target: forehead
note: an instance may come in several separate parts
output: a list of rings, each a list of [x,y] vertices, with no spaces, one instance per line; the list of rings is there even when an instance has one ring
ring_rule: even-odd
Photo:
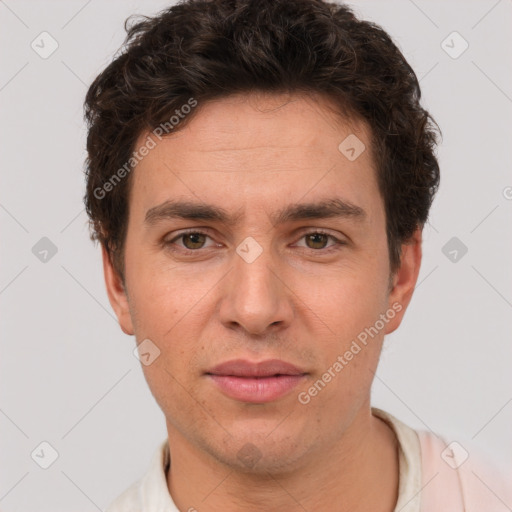
[[[133,177],[131,199],[147,209],[168,199],[171,193],[212,202],[236,197],[246,204],[253,198],[265,196],[268,206],[273,202],[288,199],[295,202],[303,195],[312,200],[314,195],[337,191],[350,198],[351,202],[368,202],[362,196],[378,193],[370,144],[370,132],[367,126],[358,120],[342,117],[326,98],[300,95],[251,94],[234,96],[198,105],[191,119],[178,131],[159,140],[151,131],[141,134],[137,143],[139,148],[149,136],[157,143],[136,166]]]

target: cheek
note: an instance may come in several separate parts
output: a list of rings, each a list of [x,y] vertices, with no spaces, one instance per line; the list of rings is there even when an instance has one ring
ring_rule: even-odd
[[[201,301],[214,284],[215,280],[207,278],[204,271],[196,270],[191,267],[181,271],[171,260],[160,256],[156,258],[152,255],[141,253],[132,258],[127,267],[127,274],[129,281],[130,301],[137,320],[136,324],[139,335],[148,337],[152,336],[167,343],[167,339],[173,337],[174,332],[184,328],[181,320],[186,320],[189,329],[201,324],[203,316],[198,313],[207,301]]]
[[[387,303],[387,278],[383,278],[380,270],[373,272],[371,268],[365,267],[358,268],[354,267],[310,279],[298,278],[294,290],[302,299],[311,312],[323,321],[330,330],[332,334],[342,339],[356,335],[358,331],[373,324],[386,307]]]
[[[338,414],[341,410],[365,399],[379,360],[386,323],[380,320],[387,307],[387,279],[385,262],[374,261],[363,262],[314,280],[302,280],[299,292],[310,311],[310,318],[320,318],[321,322],[311,329],[317,332],[315,349],[319,357],[318,373],[313,380],[322,391],[318,400],[314,400],[316,406],[326,405]],[[318,390],[311,390],[313,394]]]
[[[378,363],[385,331],[380,323],[376,325],[386,308],[385,293],[379,293],[369,285],[363,285],[360,280],[346,280],[329,288],[324,295],[315,295],[307,304],[321,316],[322,324],[318,327],[325,333],[328,325],[328,336],[316,336],[316,351],[319,363],[316,372],[302,390],[303,403],[308,402],[309,411],[318,411],[317,417],[328,423],[338,425],[340,418],[348,418],[367,398]]]

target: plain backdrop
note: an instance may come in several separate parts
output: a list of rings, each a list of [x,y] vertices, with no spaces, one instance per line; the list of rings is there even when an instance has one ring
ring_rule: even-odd
[[[88,85],[109,62],[124,39],[123,21],[132,13],[152,15],[171,4],[167,1],[117,0],[24,1],[4,0],[0,2],[0,136],[1,158],[0,219],[1,230],[0,261],[1,352],[0,363],[0,510],[46,512],[104,510],[109,502],[144,473],[157,446],[166,436],[164,419],[146,385],[138,360],[133,355],[135,340],[121,332],[105,293],[99,248],[89,241],[86,216],[83,208],[85,139],[82,105]],[[512,186],[511,163],[512,62],[510,58],[512,2],[506,0],[470,1],[383,0],[352,2],[358,14],[383,26],[392,35],[421,80],[424,103],[441,126],[444,138],[440,148],[441,186],[424,233],[424,257],[418,287],[400,330],[387,338],[373,391],[373,405],[385,409],[413,427],[440,432],[448,442],[457,440],[470,452],[478,449],[510,473],[512,440],[511,330],[512,326]],[[44,59],[39,53],[51,50],[56,41],[58,48]],[[49,468],[39,467],[57,457]]]

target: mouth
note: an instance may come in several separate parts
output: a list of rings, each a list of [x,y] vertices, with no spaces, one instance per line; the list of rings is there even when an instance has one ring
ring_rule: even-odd
[[[284,361],[273,359],[255,363],[243,360],[234,360],[223,363],[206,372],[206,376],[217,386],[219,390],[229,397],[238,401],[249,403],[265,403],[274,401],[289,393],[305,379],[307,373],[293,365]]]

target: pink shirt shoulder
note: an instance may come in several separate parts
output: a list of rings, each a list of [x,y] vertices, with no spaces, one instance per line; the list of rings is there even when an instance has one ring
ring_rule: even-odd
[[[423,431],[417,431],[421,448],[422,471],[421,480],[421,512],[438,512],[442,511],[457,512],[512,512],[512,479],[505,476],[479,454],[470,453],[459,443],[455,441],[448,444],[442,439],[429,432]]]

